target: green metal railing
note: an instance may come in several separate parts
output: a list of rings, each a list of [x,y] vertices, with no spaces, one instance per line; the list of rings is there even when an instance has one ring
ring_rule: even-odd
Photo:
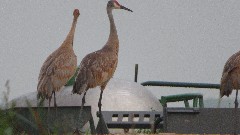
[[[193,107],[197,107],[199,105],[200,108],[203,108],[204,106],[203,99],[203,95],[198,93],[188,93],[186,94],[173,95],[167,96],[162,96],[160,100],[159,100],[161,104],[165,107],[167,107],[167,103],[169,102],[173,102],[184,101],[185,107],[188,108],[189,108],[189,100],[193,100]],[[174,87],[178,87],[195,88],[201,88],[216,89],[220,89],[220,84],[216,84],[202,83],[195,83],[179,82],[175,82],[157,81],[149,81],[141,83],[141,85],[146,86],[157,86]]]
[[[141,83],[141,85],[146,86],[160,86],[175,87],[181,87],[196,88],[203,88],[216,89],[220,89],[220,84],[216,84],[202,83],[195,83],[179,82],[174,82],[158,81],[148,81]]]
[[[161,99],[159,100],[162,105],[162,106],[167,107],[167,103],[169,102],[173,102],[184,101],[185,107],[188,108],[190,107],[189,104],[188,100],[189,102],[189,100],[193,100],[193,107],[197,107],[199,105],[200,108],[203,108],[204,106],[203,99],[203,95],[198,93],[189,93],[185,94],[172,95],[168,96],[161,96]]]

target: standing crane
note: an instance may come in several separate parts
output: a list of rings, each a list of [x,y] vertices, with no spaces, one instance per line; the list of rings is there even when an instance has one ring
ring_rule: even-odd
[[[109,18],[110,24],[110,34],[107,42],[103,47],[103,48],[97,51],[91,53],[85,56],[81,62],[79,71],[78,72],[77,76],[72,92],[75,93],[80,94],[84,93],[84,95],[82,99],[82,109],[85,102],[85,96],[88,89],[100,86],[101,91],[99,100],[98,105],[99,109],[99,113],[101,113],[101,105],[102,95],[105,88],[107,84],[112,77],[116,69],[118,61],[119,43],[116,26],[115,25],[113,16],[112,11],[114,9],[122,9],[133,12],[133,11],[121,5],[115,0],[109,0],[107,4],[107,13]]]
[[[43,99],[48,99],[49,101],[48,111],[49,111],[50,103],[51,103],[52,95],[54,95],[54,106],[57,107],[55,93],[56,92],[60,90],[62,86],[64,86],[70,78],[74,75],[77,65],[77,58],[74,52],[73,47],[73,42],[74,36],[77,20],[80,14],[79,10],[75,9],[73,13],[74,18],[72,24],[71,29],[66,38],[60,47],[47,57],[41,68],[38,80],[38,84],[37,89],[38,93],[37,97]]]
[[[224,67],[221,80],[220,95],[221,99],[225,94],[228,97],[232,92],[234,88],[236,91],[235,104],[235,108],[238,108],[238,102],[237,98],[238,94],[238,90],[240,87],[240,51],[230,57],[227,61]]]
[[[232,92],[234,88],[236,90],[235,105],[235,132],[236,132],[238,120],[237,115],[237,109],[239,104],[238,101],[237,96],[238,98],[238,91],[240,87],[240,51],[231,56],[227,61],[224,67],[221,80],[220,93],[220,98],[222,98],[225,94],[228,97]]]

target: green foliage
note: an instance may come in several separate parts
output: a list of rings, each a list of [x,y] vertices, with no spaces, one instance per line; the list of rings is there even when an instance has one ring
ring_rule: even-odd
[[[77,67],[76,71],[72,78],[67,82],[65,86],[72,86],[74,84],[76,76],[77,76],[78,71],[80,68],[81,67]]]
[[[152,134],[151,129],[135,129],[135,133],[140,134]],[[163,129],[157,129],[156,132],[156,134],[162,133],[163,131]]]
[[[42,122],[43,118],[41,114],[41,107],[43,104],[42,100],[38,105],[40,107],[35,111],[33,110],[30,102],[26,101],[27,104],[29,109],[30,115],[34,120],[35,121],[31,121],[27,119],[27,118],[20,114],[15,110],[15,104],[13,101],[10,105],[9,102],[9,98],[10,90],[9,81],[6,81],[5,88],[6,86],[6,91],[3,92],[3,98],[2,96],[3,102],[3,103],[0,107],[0,135],[9,135],[20,134],[24,135],[26,133],[23,131],[19,131],[18,128],[19,120],[20,122],[25,124],[25,126],[27,125],[34,129],[38,130],[40,134],[48,134],[47,131],[47,129],[42,127]],[[38,112],[39,117],[36,120],[36,112]],[[54,131],[53,135],[55,133]]]
[[[3,135],[1,134],[8,135],[12,135],[14,132],[14,126],[16,122],[15,119],[16,119],[16,115],[13,109],[14,105],[15,107],[14,102],[10,107],[8,103],[8,99],[10,92],[9,81],[7,81],[5,85],[6,89],[7,90],[3,92],[3,104],[4,104],[0,110],[0,134]],[[7,110],[5,109],[10,108]]]
[[[28,130],[31,129],[31,133],[33,131],[34,133],[46,135],[49,134],[55,135],[59,134],[60,131],[65,133],[65,130],[63,126],[62,127],[62,122],[58,120],[52,123],[51,122],[51,127],[50,131],[47,123],[46,125],[46,120],[47,122],[49,114],[46,114],[46,108],[43,108],[43,101],[39,101],[39,103],[36,107],[32,107],[31,103],[27,100],[26,103],[29,109],[17,108],[15,103],[11,102],[9,102],[9,98],[10,90],[9,81],[7,81],[5,85],[6,90],[3,93],[3,97],[0,97],[1,100],[2,98],[2,104],[0,104],[0,135],[13,135],[18,134],[25,135],[29,134],[24,130]],[[87,130],[85,134],[91,134],[90,130],[91,129]],[[67,135],[68,135],[73,134],[71,133],[67,133]],[[51,111],[54,112],[56,111]]]
[[[13,134],[14,127],[15,123],[15,118],[16,116],[13,110],[6,111],[1,109],[0,110],[0,134],[5,134],[9,135]]]
[[[5,88],[6,86],[6,91],[3,92],[3,98],[2,96],[3,101],[3,105],[0,108],[0,135],[13,135],[19,133],[17,126],[17,122],[20,121],[21,121],[27,124],[36,129],[40,128],[36,125],[36,121],[35,123],[33,123],[26,118],[20,114],[17,113],[14,108],[16,104],[13,101],[10,105],[9,102],[9,98],[10,90],[9,81],[6,81]],[[32,116],[34,116],[33,109],[32,111],[31,106],[29,102],[27,100],[28,107],[29,105],[29,110]],[[24,132],[21,132],[21,134],[24,134]]]

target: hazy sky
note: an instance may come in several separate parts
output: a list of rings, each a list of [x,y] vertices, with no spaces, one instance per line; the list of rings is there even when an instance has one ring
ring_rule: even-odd
[[[134,11],[133,13],[116,9],[113,14],[117,28],[120,42],[119,62],[114,77],[126,80],[133,81],[134,75],[134,64],[139,63],[139,82],[151,80],[191,82],[219,83],[221,76],[223,67],[227,59],[234,53],[240,50],[240,1],[236,0],[149,0],[119,0],[120,3]],[[73,17],[72,13],[75,8],[79,9],[81,14],[78,20],[74,42],[74,49],[78,59],[78,64],[85,55],[100,48],[106,43],[109,33],[109,21],[107,17],[106,10],[107,0],[5,0],[0,0],[0,94],[4,89],[5,80],[9,79],[11,88],[11,98],[30,92],[36,91],[37,80],[39,72],[43,62],[50,53],[60,46],[69,31]],[[208,90],[196,91],[189,88],[186,92],[183,88],[169,89],[164,87],[155,89],[149,88],[158,96],[178,93],[193,92],[202,92],[206,98],[214,98],[218,97],[218,91],[206,91]]]

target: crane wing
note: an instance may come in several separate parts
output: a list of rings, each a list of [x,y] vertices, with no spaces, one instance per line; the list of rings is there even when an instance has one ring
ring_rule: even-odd
[[[80,67],[76,80],[75,85],[74,83],[73,93],[77,93],[80,94],[85,91],[89,88],[93,88],[97,86],[100,86],[107,82],[112,76],[115,71],[117,64],[117,58],[116,60],[117,55],[108,55],[108,54],[101,51],[97,51],[92,53],[91,53],[86,56],[85,56],[80,65]]]
[[[239,74],[240,74],[239,70],[240,66],[240,51],[230,57],[227,61],[224,67],[221,80],[220,95],[222,98],[224,95],[229,96],[231,94],[233,89],[239,89],[240,83],[240,78]]]
[[[47,58],[42,67],[39,76],[38,86],[37,88],[39,93],[42,93],[42,96],[46,97],[47,95],[47,98],[51,96],[53,90],[56,91],[57,91],[71,78],[75,71],[77,66],[77,59],[75,55],[71,53],[62,52],[62,53],[54,52]],[[58,54],[60,54],[61,55],[56,55],[56,53]]]
[[[77,60],[76,56],[68,53],[64,53],[66,54],[62,54],[57,57],[53,63],[53,65],[50,69],[47,74],[50,75],[52,75],[53,79],[52,80],[55,87],[61,87],[66,84],[66,83],[74,74],[76,70],[77,66]]]
[[[240,66],[240,51],[236,53],[231,56],[227,61],[224,67],[223,73],[227,72],[231,72],[234,68],[236,68]]]

